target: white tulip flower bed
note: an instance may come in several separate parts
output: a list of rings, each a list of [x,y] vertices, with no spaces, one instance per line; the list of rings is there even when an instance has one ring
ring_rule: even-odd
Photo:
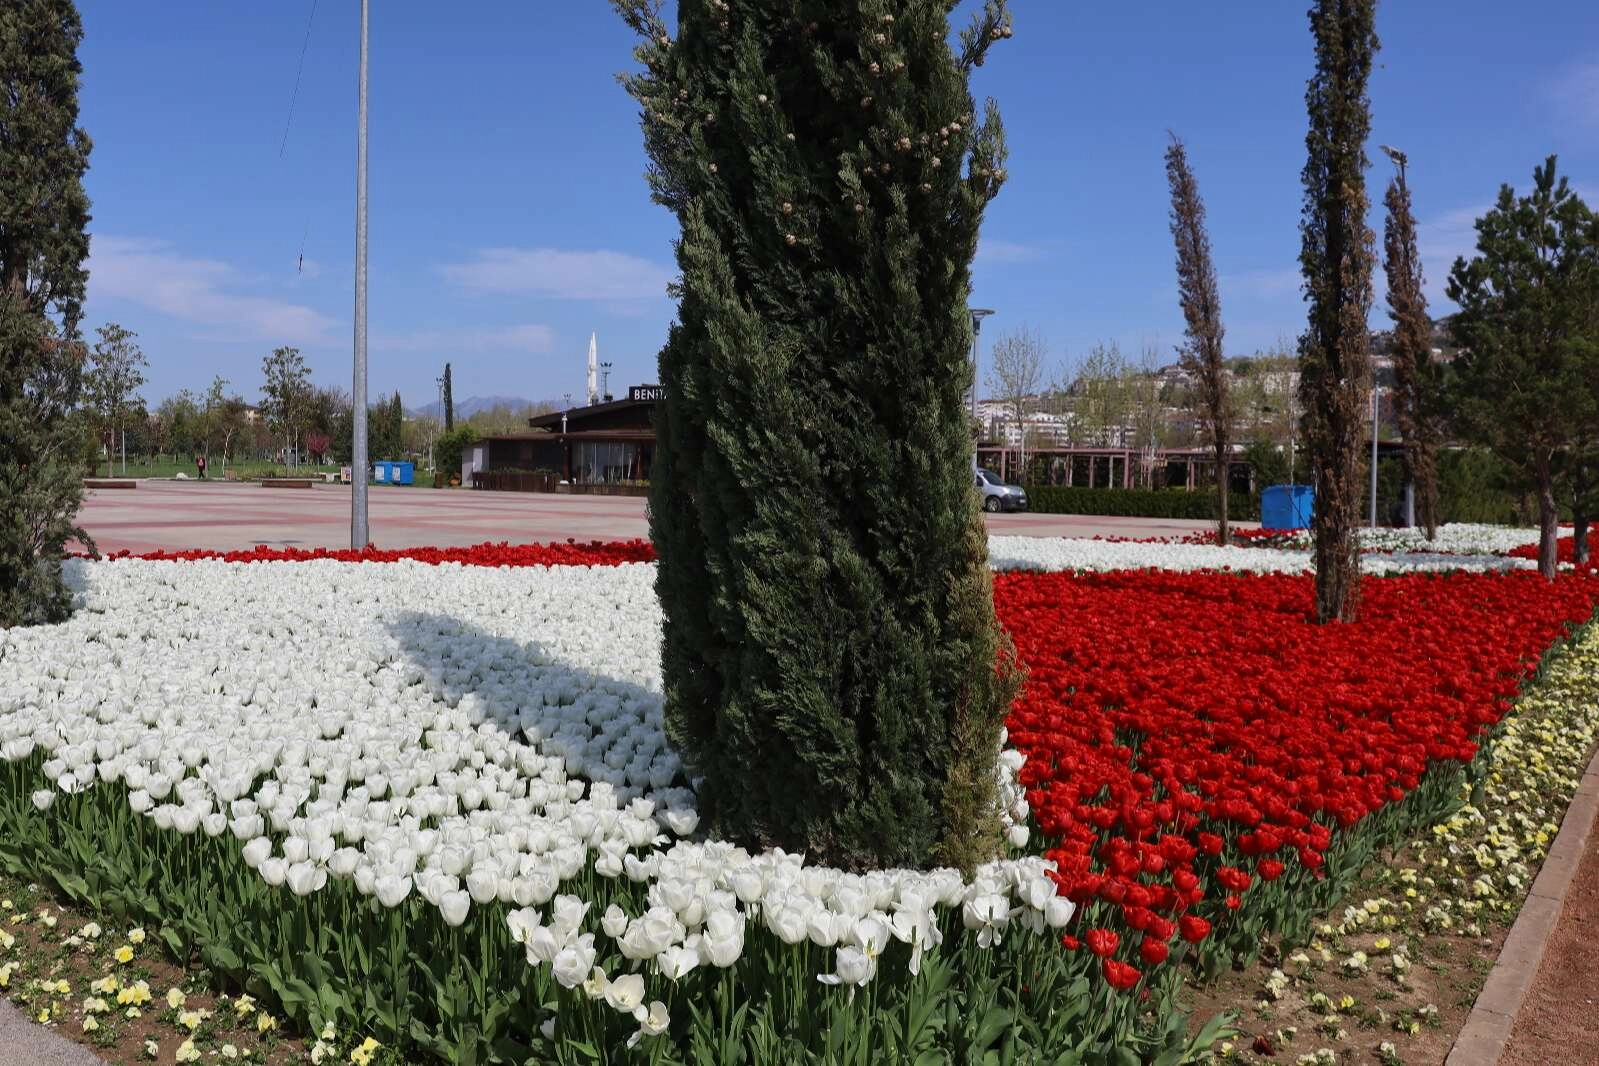
[[[1305,548],[1232,547],[1174,542],[1108,541],[1084,539],[991,536],[990,542],[991,565],[1000,570],[1098,571],[1151,568],[1175,571],[1221,570],[1262,573],[1310,573],[1313,569],[1308,537],[1304,537]],[[1372,538],[1375,548],[1362,536],[1362,547],[1373,547],[1373,553],[1362,555],[1362,570],[1372,574],[1391,574],[1420,571],[1536,569],[1534,560],[1508,557],[1496,553],[1528,542],[1524,539],[1511,540],[1509,534],[1526,535],[1524,530],[1505,531],[1505,535],[1451,534],[1452,527],[1445,527],[1437,541]],[[1500,527],[1467,527],[1471,530],[1496,530]]]

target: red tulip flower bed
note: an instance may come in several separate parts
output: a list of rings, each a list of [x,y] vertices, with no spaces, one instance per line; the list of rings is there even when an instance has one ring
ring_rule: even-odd
[[[1028,757],[1020,775],[1063,891],[1082,906],[1083,928],[1065,942],[1099,955],[1107,982],[1125,988],[1190,942],[1210,966],[1226,954],[1250,954],[1262,931],[1307,924],[1371,852],[1373,838],[1396,839],[1447,807],[1460,786],[1460,776],[1428,772],[1441,764],[1458,770],[1473,759],[1483,733],[1504,715],[1521,682],[1571,627],[1589,619],[1599,598],[1599,575],[1579,571],[1550,584],[1530,572],[1398,576],[1365,580],[1360,621],[1319,627],[1312,621],[1313,579],[1301,576],[1127,571],[1096,574],[1010,573],[995,575],[996,606],[1029,673],[1008,720],[1010,743]]]
[[[570,540],[545,544],[486,543],[463,547],[422,547],[386,550],[371,546],[359,551],[351,549],[276,549],[262,545],[249,550],[221,552],[209,550],[160,551],[138,554],[123,552],[108,554],[107,559],[131,558],[160,561],[220,560],[231,563],[270,562],[301,562],[317,560],[384,563],[413,560],[433,565],[448,563],[493,567],[582,565],[601,566],[654,561],[653,545],[647,540],[578,542]]]
[[[1557,563],[1573,564],[1575,557],[1575,541],[1573,536],[1563,536],[1556,539]],[[1539,556],[1539,546],[1536,542],[1507,551],[1507,555],[1515,557],[1537,560]]]

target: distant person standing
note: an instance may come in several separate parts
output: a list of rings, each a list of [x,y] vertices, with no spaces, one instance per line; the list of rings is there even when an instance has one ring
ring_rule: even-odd
[[[203,454],[196,456],[196,462],[199,479],[205,479],[207,465],[206,458]]]

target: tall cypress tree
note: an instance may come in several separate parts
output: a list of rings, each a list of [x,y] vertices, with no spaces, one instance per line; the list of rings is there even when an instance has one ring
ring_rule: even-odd
[[[1385,194],[1384,263],[1389,311],[1394,324],[1391,347],[1395,379],[1395,412],[1404,445],[1403,460],[1406,481],[1414,493],[1416,515],[1429,540],[1435,538],[1439,522],[1436,454],[1441,434],[1438,413],[1438,373],[1432,359],[1431,325],[1428,315],[1410,191],[1406,178],[1406,158],[1403,153],[1389,149],[1398,169]]]
[[[447,362],[444,370],[442,382],[442,398],[443,410],[441,414],[444,432],[451,432],[454,428],[453,386],[451,364]]]
[[[1372,377],[1367,319],[1371,305],[1374,235],[1366,224],[1365,145],[1371,123],[1367,84],[1378,42],[1375,30],[1375,0],[1318,0],[1308,14],[1315,43],[1316,69],[1307,86],[1307,162],[1302,173],[1305,193],[1301,224],[1304,291],[1309,304],[1308,327],[1300,342],[1300,392],[1305,438],[1316,491],[1313,520],[1317,620],[1353,620],[1358,610],[1360,582],[1358,547],[1354,535],[1359,509],[1358,468]]]
[[[83,435],[71,416],[81,394],[84,351],[77,332],[87,277],[89,201],[82,185],[91,143],[77,124],[81,21],[71,0],[25,0],[0,5],[0,626],[60,620],[71,603],[61,575],[61,560],[72,537],[91,543],[73,521],[82,499]]]
[[[971,384],[970,267],[984,210],[1005,179],[1002,127],[992,101],[980,118],[969,91],[970,72],[1010,30],[1004,0],[990,0],[951,48],[948,0],[679,0],[674,35],[653,0],[614,0],[639,35],[642,70],[623,79],[640,103],[654,197],[680,218],[678,315],[662,353],[650,526],[658,554],[668,730],[698,779],[702,807],[722,834],[749,844],[779,844],[840,865],[948,863],[968,867],[992,854],[998,841],[993,786],[998,737],[1012,684],[994,614],[963,393]]]
[[[1204,204],[1181,141],[1173,134],[1165,158],[1171,201],[1170,226],[1175,244],[1179,297],[1186,324],[1187,341],[1179,350],[1181,367],[1194,379],[1203,430],[1212,446],[1216,461],[1218,505],[1218,540],[1223,546],[1229,543],[1228,485],[1231,454],[1231,405],[1223,344],[1224,330],[1220,314],[1219,291],[1207,230]]]

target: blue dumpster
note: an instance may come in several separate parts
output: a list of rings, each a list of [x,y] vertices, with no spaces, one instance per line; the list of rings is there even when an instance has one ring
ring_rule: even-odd
[[[393,461],[378,461],[373,464],[373,482],[406,485],[412,484],[414,480],[414,463],[407,461],[403,462]]]
[[[1310,485],[1277,485],[1264,488],[1261,497],[1261,526],[1267,530],[1297,530],[1309,527],[1313,508],[1314,492]]]

